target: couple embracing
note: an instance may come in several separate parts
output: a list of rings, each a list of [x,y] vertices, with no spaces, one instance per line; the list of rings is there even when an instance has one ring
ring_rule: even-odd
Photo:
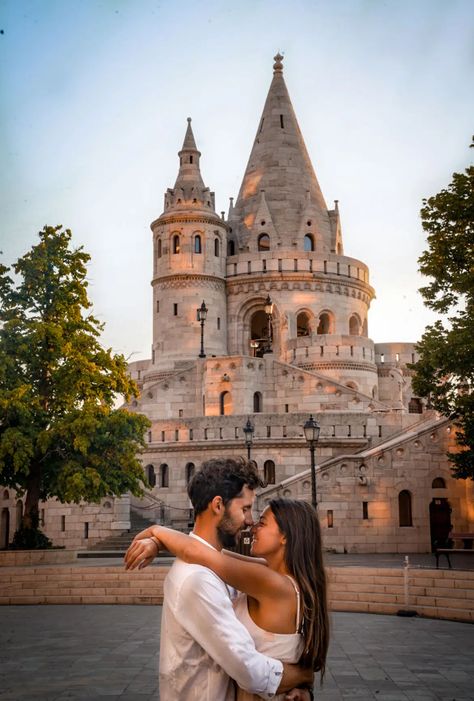
[[[247,558],[225,550],[235,545],[242,529],[252,526],[252,509],[256,488],[262,484],[253,464],[242,459],[225,458],[207,461],[191,480],[188,491],[195,513],[194,532],[188,535],[160,526],[153,526],[143,531],[134,539],[125,557],[127,570],[149,565],[161,548],[178,556],[165,580],[160,649],[160,697],[162,701],[248,701],[261,698],[282,700],[309,701],[312,697],[313,671],[324,673],[329,635],[325,574],[323,565],[320,528],[315,509],[305,502],[277,498],[269,502],[253,530],[252,557]]]

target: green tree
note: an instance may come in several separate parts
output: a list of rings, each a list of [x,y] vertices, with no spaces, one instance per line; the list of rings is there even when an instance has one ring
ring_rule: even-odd
[[[14,547],[44,547],[50,543],[39,529],[39,501],[55,496],[62,502],[99,502],[101,498],[130,492],[140,495],[143,475],[138,455],[144,447],[144,433],[149,424],[147,417],[121,409],[113,409],[117,393],[128,399],[138,393],[136,385],[128,376],[125,358],[101,347],[99,339],[103,326],[92,314],[87,294],[86,267],[91,257],[81,249],[71,249],[71,232],[60,227],[45,227],[39,234],[39,242],[10,268],[0,265],[0,483],[26,495],[23,520],[14,540]]]
[[[456,439],[459,451],[448,453],[455,478],[474,478],[474,395],[473,391],[474,373],[474,166],[469,166],[464,173],[454,173],[450,185],[438,194],[424,201],[421,215],[423,228],[427,234],[428,248],[419,259],[420,272],[432,280],[420,290],[426,306],[435,311],[447,316],[445,321],[439,320],[427,327],[417,348],[420,355],[418,362],[412,366],[416,373],[413,380],[414,391],[420,395],[428,397],[433,408],[452,419],[456,428]]]

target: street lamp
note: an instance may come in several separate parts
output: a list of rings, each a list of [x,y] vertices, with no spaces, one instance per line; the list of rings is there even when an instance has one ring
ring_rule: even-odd
[[[201,347],[199,357],[205,359],[206,355],[204,352],[204,325],[207,315],[208,310],[206,307],[204,300],[202,301],[201,307],[197,309],[197,319],[201,325]]]
[[[273,311],[273,302],[268,294],[265,303],[265,312],[267,316],[267,333],[268,339],[267,352],[272,352],[271,344],[272,338],[272,324],[271,326]]]
[[[320,431],[320,426],[311,414],[309,418],[305,423],[303,427],[305,438],[309,447],[311,458],[311,486],[312,504],[315,509],[317,508],[316,479],[315,450],[316,445],[319,439]]]
[[[253,441],[253,436],[255,429],[248,417],[246,424],[243,428],[245,440],[245,442],[247,449],[248,460],[250,461],[251,455],[251,449]]]

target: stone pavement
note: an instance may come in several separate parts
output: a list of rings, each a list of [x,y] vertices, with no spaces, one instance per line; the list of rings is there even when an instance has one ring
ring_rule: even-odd
[[[61,701],[72,700],[105,701],[159,701],[156,670],[161,607],[139,606],[65,606],[13,606],[0,608],[0,700],[5,701]],[[384,701],[474,701],[474,627],[470,624],[436,620],[334,612],[331,646],[324,688],[314,687],[318,701],[378,700]],[[174,698],[161,701],[180,701]]]

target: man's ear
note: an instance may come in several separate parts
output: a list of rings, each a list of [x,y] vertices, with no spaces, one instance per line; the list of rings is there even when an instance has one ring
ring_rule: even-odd
[[[221,514],[224,508],[224,505],[223,500],[221,496],[215,496],[210,503],[211,511],[212,509],[213,514],[217,515]]]

